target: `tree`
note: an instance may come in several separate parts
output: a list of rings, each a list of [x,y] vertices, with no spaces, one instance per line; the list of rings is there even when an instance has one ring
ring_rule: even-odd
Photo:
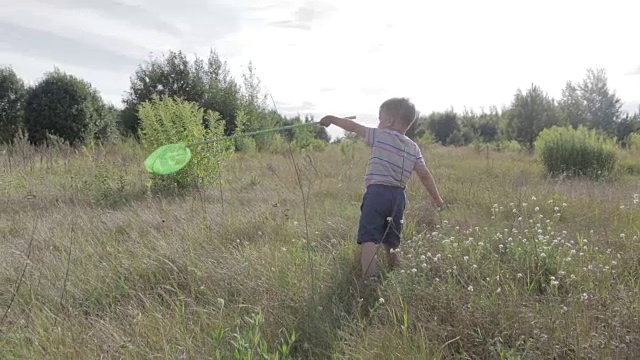
[[[639,105],[638,112],[633,115],[627,113],[616,125],[616,137],[618,141],[621,145],[625,147],[629,145],[628,143],[630,136],[634,133],[640,132],[640,107]]]
[[[585,107],[586,120],[590,127],[603,130],[611,134],[615,132],[615,125],[622,114],[621,110],[622,102],[617,96],[614,91],[610,91],[607,84],[607,80],[605,69],[587,69],[587,75],[579,87]]]
[[[456,113],[452,110],[445,111],[447,112],[431,113],[428,117],[428,128],[438,142],[446,146],[451,135],[457,131],[461,134],[461,128]],[[458,139],[457,134],[453,139]]]
[[[72,75],[67,74],[55,67],[54,71],[46,73],[44,78],[29,92],[25,103],[24,116],[25,126],[29,136],[29,141],[36,145],[42,144],[47,138],[47,134],[58,136],[72,145],[81,144],[87,140],[94,137],[97,131],[104,126],[103,110],[104,104],[98,92],[87,82]]]
[[[478,116],[477,133],[483,142],[488,143],[498,140],[500,133],[500,115],[498,112],[496,107],[491,107],[489,114],[484,112]]]
[[[231,75],[226,61],[223,62],[215,51],[211,50],[205,67],[201,59],[195,59],[195,66],[196,72],[204,81],[205,93],[202,105],[204,108],[219,113],[225,122],[225,132],[228,136],[234,131],[236,126],[237,114],[240,108],[240,99],[241,89],[235,80]]]
[[[416,119],[406,132],[406,136],[415,141],[416,140],[422,137],[429,131],[428,126],[428,117],[419,113],[416,114]]]
[[[137,111],[139,105],[151,99],[155,95],[160,97],[168,96],[196,103],[205,110],[210,110],[220,114],[225,122],[226,133],[229,134],[235,126],[236,115],[239,109],[239,98],[240,88],[230,74],[227,64],[221,60],[216,52],[211,49],[207,62],[197,56],[192,63],[182,51],[172,51],[158,58],[152,58],[144,64],[140,65],[130,80],[130,88],[124,100],[125,109],[122,114],[121,125],[125,132],[137,135],[140,120]],[[202,123],[207,126],[205,118]]]
[[[26,89],[23,81],[16,74],[11,67],[4,67],[0,69],[0,144],[12,142],[20,126],[22,121],[24,100],[26,96]]]
[[[608,80],[604,69],[593,69],[589,68],[585,77],[581,83],[575,84],[568,81],[562,92],[562,97],[559,103],[559,111],[563,124],[570,124],[575,128],[580,125],[584,125],[590,128],[602,130],[613,135],[616,131],[616,125],[622,116],[622,102],[615,93],[609,90],[607,83]]]
[[[570,81],[566,83],[565,87],[562,91],[561,99],[558,103],[559,114],[561,123],[566,125],[570,125],[575,128],[581,125],[587,125],[587,121],[586,110],[583,98],[580,92],[579,86],[577,86]]]
[[[536,85],[532,84],[524,95],[519,88],[514,97],[508,115],[508,130],[512,138],[528,148],[533,148],[534,143],[539,133],[544,129],[559,124],[556,108],[554,101]]]

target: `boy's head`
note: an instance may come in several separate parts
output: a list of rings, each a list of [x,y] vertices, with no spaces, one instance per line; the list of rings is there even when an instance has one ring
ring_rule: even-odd
[[[414,104],[406,98],[394,97],[383,102],[380,107],[379,112],[380,128],[392,128],[402,132],[406,132],[416,119],[416,109]]]

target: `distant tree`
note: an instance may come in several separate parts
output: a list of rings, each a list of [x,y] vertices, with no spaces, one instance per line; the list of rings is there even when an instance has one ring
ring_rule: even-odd
[[[448,143],[449,138],[453,133],[457,131],[461,134],[461,127],[459,123],[457,114],[452,109],[445,112],[433,112],[428,117],[428,128],[438,142],[444,145]],[[456,134],[455,138],[457,138]]]
[[[542,130],[559,124],[559,119],[557,115],[556,106],[553,100],[537,86],[533,84],[524,94],[519,88],[514,97],[508,115],[508,130],[512,138],[519,142],[520,144],[529,148],[533,148],[534,143],[538,135]]]
[[[123,102],[125,106],[121,119],[121,127],[128,133],[137,134],[139,123],[137,108],[140,104],[151,99],[154,95],[161,96],[169,96],[196,103],[204,109],[213,111],[220,114],[225,121],[227,135],[234,127],[237,112],[239,108],[239,96],[240,88],[230,74],[227,64],[221,60],[215,51],[211,51],[206,62],[197,57],[192,63],[182,51],[169,51],[168,54],[151,59],[139,67],[130,79],[130,88]]]
[[[237,116],[240,106],[240,99],[241,89],[231,74],[226,61],[222,61],[216,51],[211,50],[205,66],[201,59],[196,58],[194,65],[197,74],[203,74],[198,76],[204,82],[205,92],[205,96],[202,103],[203,108],[219,113],[225,122],[225,133],[229,136],[235,129]]]
[[[465,140],[463,134],[459,131],[461,130],[456,130],[451,133],[451,135],[447,138],[446,143],[446,145],[461,146],[465,145]]]
[[[415,120],[406,132],[406,136],[415,141],[416,140],[422,137],[429,131],[428,124],[428,117],[418,112]]]
[[[614,91],[610,91],[607,84],[608,80],[604,69],[588,69],[586,77],[580,85],[580,90],[585,106],[585,111],[587,119],[587,123],[593,128],[600,129],[612,134],[614,133],[616,123],[622,114],[621,110],[622,102],[617,96]]]
[[[640,132],[640,105],[638,111],[633,115],[626,113],[620,120],[616,125],[616,137],[618,141],[621,145],[625,147],[629,145],[628,142],[632,134]]]
[[[562,95],[558,105],[559,114],[561,124],[570,125],[575,128],[581,125],[587,125],[588,119],[587,121],[586,109],[583,98],[580,92],[579,86],[575,85],[570,81],[566,83],[565,87],[562,91]]]
[[[484,119],[479,122],[478,127],[478,134],[481,140],[486,143],[489,143],[497,140],[500,134],[499,124],[498,123],[488,119]]]
[[[568,81],[562,92],[562,97],[559,103],[559,110],[562,122],[573,126],[574,128],[580,125],[585,125],[590,128],[602,130],[612,135],[616,132],[616,125],[622,116],[622,100],[616,96],[615,91],[608,90],[608,79],[605,70],[599,68],[595,69],[589,68],[585,77],[582,82],[575,84]]]
[[[22,122],[24,101],[26,96],[26,88],[22,79],[21,80],[11,67],[0,68],[0,144],[12,142]]]
[[[95,121],[90,128],[90,133],[93,134],[93,139],[102,143],[113,141],[119,137],[118,124],[118,119],[119,121],[121,111],[112,104],[105,104],[97,93],[94,99],[100,99],[100,101],[96,101],[95,105],[96,116]]]
[[[327,131],[327,128],[318,125],[318,126],[313,127],[313,135],[314,139],[320,140],[326,143],[329,143],[331,139]],[[315,117],[311,114],[307,114],[309,115],[305,115],[305,120],[304,118],[305,123],[310,123],[315,122]]]
[[[72,145],[81,144],[90,139],[95,138],[96,134],[101,128],[104,132],[106,126],[105,121],[104,110],[105,106],[98,92],[87,82],[72,75],[67,74],[55,67],[54,71],[46,73],[44,78],[32,88],[27,97],[25,105],[24,116],[25,126],[31,143],[38,145],[42,144],[47,138],[47,134],[54,135],[63,139]]]

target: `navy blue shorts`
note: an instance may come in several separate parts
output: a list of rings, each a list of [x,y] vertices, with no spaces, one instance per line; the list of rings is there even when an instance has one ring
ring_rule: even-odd
[[[400,244],[403,227],[403,216],[406,204],[406,199],[405,192],[403,188],[377,184],[368,185],[362,200],[357,242],[359,244],[367,242],[372,242],[377,244],[382,243],[392,248],[397,248]]]

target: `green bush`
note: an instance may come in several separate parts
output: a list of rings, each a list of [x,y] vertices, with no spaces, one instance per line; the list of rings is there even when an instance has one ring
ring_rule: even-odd
[[[252,153],[256,152],[257,148],[256,142],[252,137],[248,137],[244,136],[243,137],[239,137],[235,138],[235,148],[238,152],[247,153],[251,154]]]
[[[501,140],[496,142],[496,149],[497,151],[506,152],[518,152],[522,150],[522,145],[516,141],[514,140]]]
[[[194,103],[179,98],[154,96],[150,101],[143,102],[138,109],[138,114],[141,121],[140,128],[141,139],[149,152],[165,144],[196,142],[224,136],[224,122],[216,112],[206,111]],[[192,147],[192,159],[186,166],[177,173],[169,176],[154,177],[155,182],[176,185],[181,188],[198,184],[209,184],[218,179],[219,169],[223,162],[233,153],[234,145],[232,140],[222,139],[217,141],[198,145]],[[206,120],[209,125],[207,129],[202,123]]]
[[[437,143],[437,139],[434,136],[430,131],[426,131],[420,136],[419,136],[416,142],[420,145],[423,146],[429,146]]]
[[[544,129],[540,134],[535,143],[535,148],[548,174],[553,176],[562,174],[570,176],[585,176],[591,178],[600,178],[612,174],[616,166],[617,158],[617,148],[614,140],[601,135],[594,131],[581,126],[576,129],[569,127],[555,127]]]
[[[640,152],[640,133],[634,133],[629,136],[629,142],[628,140],[629,148],[629,149],[635,152]]]
[[[47,135],[53,135],[62,138],[71,145],[82,144],[94,136],[93,130],[97,130],[97,127],[91,127],[101,123],[98,107],[103,106],[103,102],[98,93],[88,82],[56,69],[46,74],[44,78],[30,90],[25,102],[24,115],[24,124],[29,136],[30,142],[39,145],[45,142]]]

